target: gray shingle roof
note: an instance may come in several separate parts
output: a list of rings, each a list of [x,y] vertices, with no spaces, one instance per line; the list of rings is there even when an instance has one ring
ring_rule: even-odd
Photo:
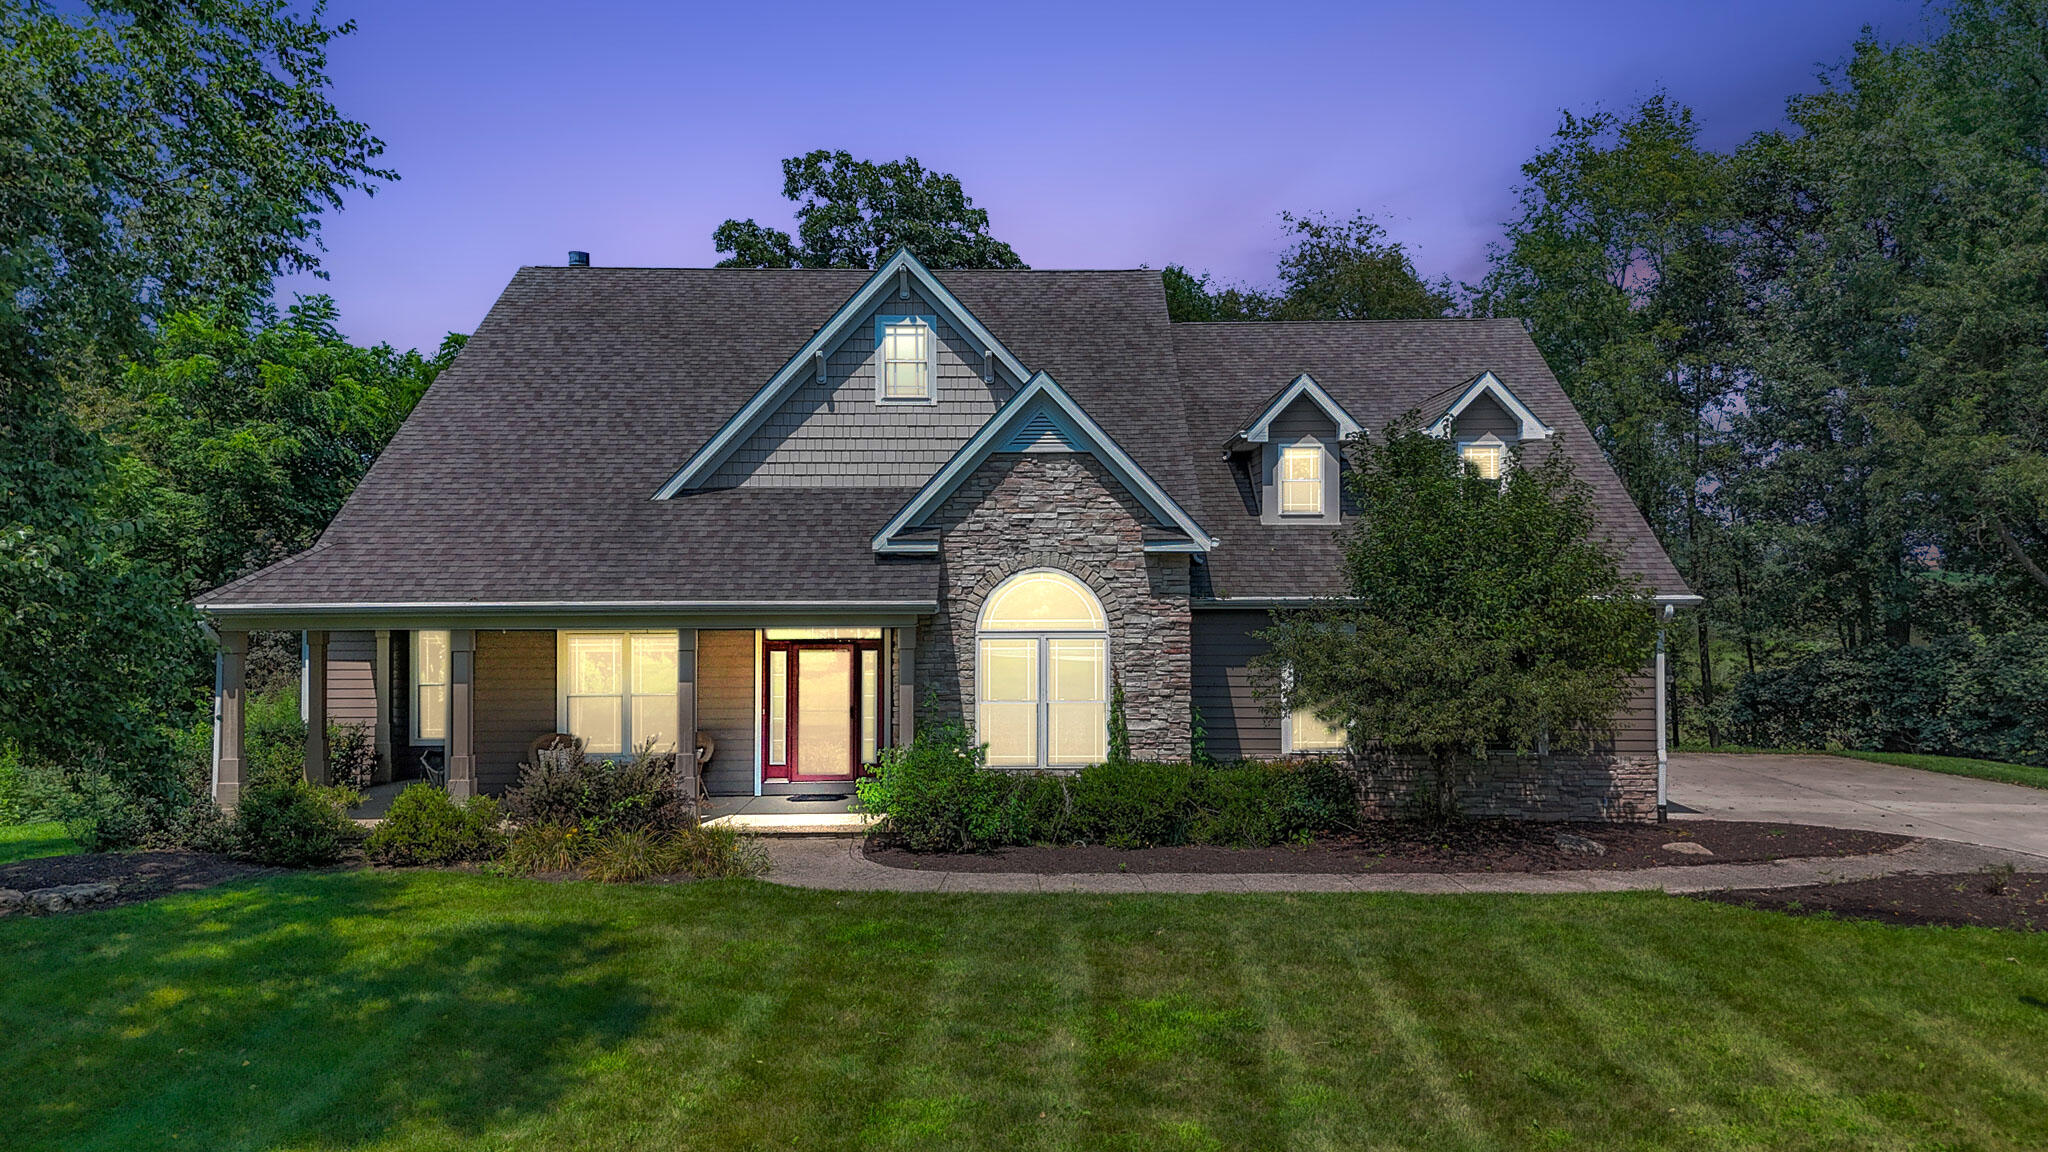
[[[313,549],[203,595],[201,605],[387,603],[932,601],[939,585],[934,560],[875,556],[869,538],[911,496],[911,489],[739,488],[694,492],[661,502],[650,497],[867,279],[859,270],[717,270],[529,267],[518,272],[452,367],[442,374]],[[1215,589],[1239,596],[1324,592],[1335,584],[1335,545],[1319,531],[1263,527],[1245,513],[1217,446],[1299,371],[1309,371],[1370,429],[1409,402],[1492,369],[1582,454],[1582,468],[1635,563],[1665,591],[1683,589],[1521,329],[1512,323],[1444,321],[1384,324],[1170,325],[1158,273],[945,271],[939,277],[1030,369],[1048,371],[1168,493],[1223,542],[1210,561]]]

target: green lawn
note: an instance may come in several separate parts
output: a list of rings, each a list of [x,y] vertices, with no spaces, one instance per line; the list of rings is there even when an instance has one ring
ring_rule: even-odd
[[[59,822],[45,822],[16,825],[0,825],[0,864],[40,857],[72,853],[78,850]]]
[[[1834,754],[1846,757],[1948,774],[2043,788],[2048,788],[2048,768],[1958,757],[1861,751],[1841,751]]]
[[[831,1148],[1501,1148],[2048,1148],[2048,935],[1917,929],[1791,918],[1655,895],[1550,897],[862,895],[804,892],[746,880],[670,887],[561,885],[460,874],[339,872],[271,878],[99,913],[0,922],[0,1106],[8,1149]]]
[[[1729,745],[1710,747],[1702,742],[1686,742],[1674,748],[1675,752],[1708,752],[1724,754],[1814,755],[1821,754],[1888,764],[1948,774],[2048,789],[2048,768],[1961,757],[1852,750],[1835,748],[1826,750],[1771,748]]]

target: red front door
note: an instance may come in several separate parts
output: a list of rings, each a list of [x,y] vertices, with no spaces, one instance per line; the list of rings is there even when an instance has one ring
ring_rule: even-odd
[[[847,781],[858,775],[863,759],[863,671],[872,676],[876,646],[858,641],[769,641],[766,646],[763,729],[764,779],[793,781]]]

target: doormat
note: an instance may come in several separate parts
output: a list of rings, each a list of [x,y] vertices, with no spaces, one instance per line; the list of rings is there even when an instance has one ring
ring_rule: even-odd
[[[786,799],[790,802],[830,802],[848,799],[851,794],[843,793],[804,793],[789,795]]]

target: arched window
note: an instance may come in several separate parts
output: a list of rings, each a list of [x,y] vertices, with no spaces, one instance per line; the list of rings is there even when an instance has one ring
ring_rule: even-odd
[[[1078,767],[1100,762],[1106,757],[1109,668],[1106,620],[1098,600],[1084,584],[1062,571],[1039,568],[1014,575],[997,588],[986,600],[978,627],[977,734],[989,747],[989,765],[996,767]]]

